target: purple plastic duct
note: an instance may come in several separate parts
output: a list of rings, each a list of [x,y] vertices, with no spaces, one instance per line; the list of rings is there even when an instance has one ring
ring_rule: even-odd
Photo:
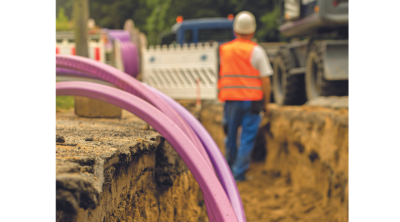
[[[130,42],[130,36],[129,32],[122,30],[107,30],[108,35],[112,38],[110,39],[118,40],[122,42]]]
[[[200,139],[204,146],[213,164],[217,174],[226,193],[229,198],[233,208],[239,221],[246,221],[244,210],[236,184],[230,169],[225,159],[217,146],[212,138],[199,121],[189,112],[182,106],[174,100],[157,90],[145,84],[142,84],[154,92],[170,105],[192,128],[197,135]],[[61,74],[57,72],[57,75]]]
[[[208,163],[210,168],[213,169],[213,167],[207,153],[198,137],[182,118],[177,114],[175,110],[156,94],[150,90],[139,81],[123,72],[113,67],[85,57],[69,55],[56,55],[56,67],[61,68],[73,69],[88,74],[95,76],[116,86],[148,102],[156,107],[177,124],[179,128],[183,130],[193,142]]]
[[[124,67],[124,71],[128,74],[134,77],[136,77],[139,73],[139,57],[137,48],[135,44],[131,42],[121,42],[121,53]]]
[[[72,76],[82,77],[91,78],[101,80],[101,79],[92,75],[86,74],[86,73],[71,69],[63,68],[56,68],[56,74],[58,75],[67,76],[74,77]]]
[[[87,77],[93,79],[99,79],[99,78],[82,72],[74,70],[63,68],[56,68],[56,72],[57,76],[67,76],[71,77],[71,76],[83,77]],[[206,201],[206,206],[207,212],[212,212],[209,210],[211,210],[208,203]],[[212,216],[210,213],[209,217],[209,221],[211,222],[215,221],[215,219],[210,217]],[[204,147],[197,147],[198,150],[204,149]],[[71,73],[75,73],[72,75],[71,74]],[[212,169],[214,169],[213,167]]]
[[[245,222],[246,220],[245,213],[237,186],[231,171],[225,159],[217,145],[213,139],[204,127],[190,112],[177,102],[171,98],[156,89],[144,84],[145,85],[159,96],[171,106],[191,127],[200,139],[204,146],[213,164],[217,174],[224,189],[226,193],[229,198],[237,217],[240,222]]]
[[[138,73],[139,75],[140,65],[140,57],[138,47],[136,44],[132,43],[131,43],[130,47],[132,52],[133,59],[132,60],[133,62],[131,63],[133,71],[132,74],[133,72],[134,77],[137,77]]]
[[[127,92],[111,87],[95,83],[83,82],[64,82],[56,84],[56,91],[57,95],[66,95],[85,96],[107,102],[127,110],[141,118],[149,124],[168,140],[184,161],[200,186],[207,202],[211,206],[212,213],[217,221],[238,221],[226,194],[223,189],[217,177],[209,167],[207,163],[191,141],[177,125],[163,113],[151,105],[137,97]]]
[[[112,30],[104,29],[103,31],[109,35],[112,40],[120,41],[121,45],[121,53],[125,72],[134,77],[136,77],[139,73],[139,55],[137,47],[134,43],[132,43],[130,38],[130,34],[128,31],[122,30]]]
[[[128,45],[123,42],[121,42],[120,47],[121,53],[121,57],[124,68],[124,72],[132,76],[131,70],[132,72],[132,70],[130,66],[131,64],[131,62],[130,62],[132,58],[131,59],[131,54],[129,52]]]
[[[56,72],[57,76],[67,76],[72,77],[70,76],[84,77],[92,79],[101,79],[95,76],[90,75],[76,70],[73,70],[65,68],[56,68]],[[206,206],[207,212],[212,212],[209,210],[211,210],[209,205],[206,201]],[[216,220],[210,216],[212,216],[210,213],[209,217],[209,221],[212,222]],[[203,146],[196,146],[197,149],[201,150],[205,150]],[[209,163],[211,168],[213,169],[211,163]],[[185,123],[186,125],[186,122]],[[198,138],[197,139],[198,141]],[[209,159],[208,160],[209,162]]]

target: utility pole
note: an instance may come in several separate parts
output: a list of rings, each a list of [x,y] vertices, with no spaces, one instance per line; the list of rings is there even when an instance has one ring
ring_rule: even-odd
[[[87,30],[89,15],[89,0],[73,0],[73,14],[74,30],[76,49],[76,55],[82,56],[84,57],[88,57],[88,28]]]
[[[89,0],[73,0],[73,20],[74,24],[75,48],[76,55],[85,57],[89,57],[88,29],[89,13]],[[87,97],[75,96],[75,114],[79,116],[90,117],[97,117],[120,118],[122,113],[122,109],[103,101],[92,99]]]

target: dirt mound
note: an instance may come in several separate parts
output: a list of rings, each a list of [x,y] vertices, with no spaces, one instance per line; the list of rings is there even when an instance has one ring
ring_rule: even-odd
[[[348,110],[306,106],[293,106],[279,107],[271,104],[271,113],[268,123],[261,128],[257,137],[256,147],[253,152],[253,161],[247,174],[248,180],[244,182],[239,182],[238,186],[248,221],[305,221],[348,221]],[[203,124],[223,151],[224,147],[224,135],[222,127],[222,106],[214,104],[204,108],[201,114],[201,119]]]
[[[76,221],[207,221],[207,215],[201,191],[195,179],[182,160],[169,143],[156,132],[151,130],[143,130],[145,122],[124,110],[122,119],[96,119],[77,117],[72,112],[57,113],[56,140],[56,196],[57,222]]]
[[[348,109],[336,110],[325,108],[302,106],[300,107],[276,107],[271,114],[270,123],[263,128],[266,140],[267,153],[265,163],[265,170],[270,175],[285,178],[286,185],[293,186],[293,192],[304,199],[299,199],[299,205],[295,209],[303,207],[313,209],[310,213],[310,217],[315,218],[321,221],[347,221],[348,215]]]

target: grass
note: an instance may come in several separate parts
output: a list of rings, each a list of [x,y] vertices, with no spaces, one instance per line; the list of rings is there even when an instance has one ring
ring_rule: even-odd
[[[56,96],[56,110],[68,110],[74,108],[74,96]]]

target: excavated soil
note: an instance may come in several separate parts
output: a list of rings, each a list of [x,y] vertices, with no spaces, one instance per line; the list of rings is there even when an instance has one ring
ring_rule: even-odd
[[[200,189],[184,163],[168,143],[140,119],[124,111],[122,119],[93,119],[76,117],[71,113],[57,113],[56,159],[57,167],[57,184],[64,189],[57,189],[57,206],[62,206],[63,210],[57,209],[57,221],[208,221]],[[247,180],[237,184],[243,203],[248,222],[286,222],[297,221],[304,222],[321,221],[344,222],[348,221],[348,110],[306,106],[292,107],[279,107],[271,104],[271,116],[264,118],[258,134],[250,168],[246,174]],[[218,104],[204,104],[201,112],[194,112],[190,104],[186,105],[201,121],[224,153],[224,134],[222,128],[222,106]],[[74,211],[78,212],[74,217],[68,216]]]
[[[56,198],[57,222],[76,221],[127,221],[207,221],[207,215],[201,191],[197,183],[185,164],[172,147],[158,132],[150,129],[145,122],[124,110],[121,119],[91,118],[76,117],[72,112],[57,112],[56,127]]]
[[[270,105],[271,113],[269,118],[264,118],[257,136],[256,145],[252,154],[252,162],[246,175],[248,180],[237,184],[243,203],[248,222],[262,221],[271,222],[282,222],[299,221],[303,222],[322,221],[343,222],[348,221],[348,110],[306,106],[295,106],[279,107],[275,105]],[[201,114],[201,121],[224,153],[224,135],[222,127],[222,105],[213,103],[203,107]]]

